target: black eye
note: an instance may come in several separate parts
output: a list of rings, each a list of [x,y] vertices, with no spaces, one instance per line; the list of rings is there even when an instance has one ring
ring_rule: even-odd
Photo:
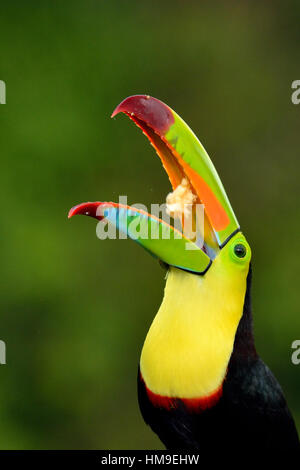
[[[241,244],[236,244],[234,247],[234,252],[236,256],[240,258],[244,258],[246,255],[246,250],[247,252],[245,245]]]

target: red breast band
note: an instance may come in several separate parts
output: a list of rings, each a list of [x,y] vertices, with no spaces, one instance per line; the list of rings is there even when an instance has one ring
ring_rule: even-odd
[[[195,398],[185,398],[169,397],[153,393],[146,385],[141,374],[140,373],[140,378],[145,388],[148,397],[153,406],[170,410],[178,407],[182,402],[188,410],[195,413],[195,412],[199,413],[216,405],[222,395],[223,388],[223,384],[215,391],[211,394],[207,396],[203,397]]]

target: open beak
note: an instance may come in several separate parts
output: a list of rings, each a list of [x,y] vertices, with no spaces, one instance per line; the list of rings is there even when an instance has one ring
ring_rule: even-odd
[[[174,192],[170,197],[178,205],[179,194],[188,193],[191,203],[193,224],[196,212],[194,208],[201,203],[204,207],[203,243],[200,248],[196,241],[161,219],[134,207],[120,204],[103,202],[85,203],[73,207],[69,213],[69,217],[79,214],[88,215],[115,225],[119,230],[135,240],[156,257],[168,264],[192,272],[201,274],[205,273],[220,250],[239,229],[238,223],[219,177],[206,151],[192,131],[180,117],[168,106],[155,98],[144,95],[136,95],[127,98],[119,104],[112,114],[112,118],[122,111],[131,118],[148,138],[158,154],[167,173]],[[139,231],[135,231],[138,225]]]

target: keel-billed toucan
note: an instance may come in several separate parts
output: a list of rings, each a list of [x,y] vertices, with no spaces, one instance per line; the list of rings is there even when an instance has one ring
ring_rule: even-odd
[[[142,130],[156,150],[169,177],[173,190],[167,199],[169,212],[176,218],[187,201],[193,228],[197,222],[195,207],[201,203],[204,208],[204,243],[200,244],[183,230],[183,237],[176,237],[178,230],[163,220],[142,210],[122,204],[99,202],[79,204],[71,209],[69,217],[78,214],[88,215],[116,226],[119,230],[135,240],[168,268],[163,302],[150,328],[143,346],[138,373],[138,395],[141,412],[144,418],[168,449],[183,449],[207,451],[227,451],[233,448],[255,452],[299,450],[299,443],[296,428],[279,385],[271,372],[257,354],[253,337],[250,290],[251,284],[251,250],[241,230],[219,177],[206,151],[189,127],[171,108],[157,99],[144,95],[127,97],[115,110],[112,116],[122,112],[129,116]],[[156,228],[156,236],[134,236],[132,225]],[[170,237],[163,236],[169,231]]]

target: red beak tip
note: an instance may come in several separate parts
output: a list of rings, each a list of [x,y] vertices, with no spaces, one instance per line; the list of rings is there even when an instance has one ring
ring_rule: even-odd
[[[82,215],[89,216],[100,220],[104,219],[102,215],[97,213],[97,211],[98,207],[103,205],[105,203],[99,202],[85,202],[87,203],[82,203],[75,206],[71,208],[68,214],[68,218],[70,218],[74,216],[75,215]]]
[[[74,215],[75,215],[74,207],[70,209],[68,213],[68,219],[69,219]]]
[[[112,118],[121,112],[133,117],[134,116],[138,119],[144,122],[154,130],[160,134],[164,134],[174,122],[174,117],[169,107],[159,100],[148,95],[134,95],[126,98],[116,107],[111,116]]]
[[[89,206],[87,205],[91,203],[82,203],[72,207],[69,211],[68,215],[68,219],[69,219],[75,215],[81,214],[88,215],[89,215],[87,208],[85,211],[85,207],[87,207]]]
[[[117,106],[111,115],[111,118],[114,118],[119,112],[118,108],[120,107],[118,106]]]

